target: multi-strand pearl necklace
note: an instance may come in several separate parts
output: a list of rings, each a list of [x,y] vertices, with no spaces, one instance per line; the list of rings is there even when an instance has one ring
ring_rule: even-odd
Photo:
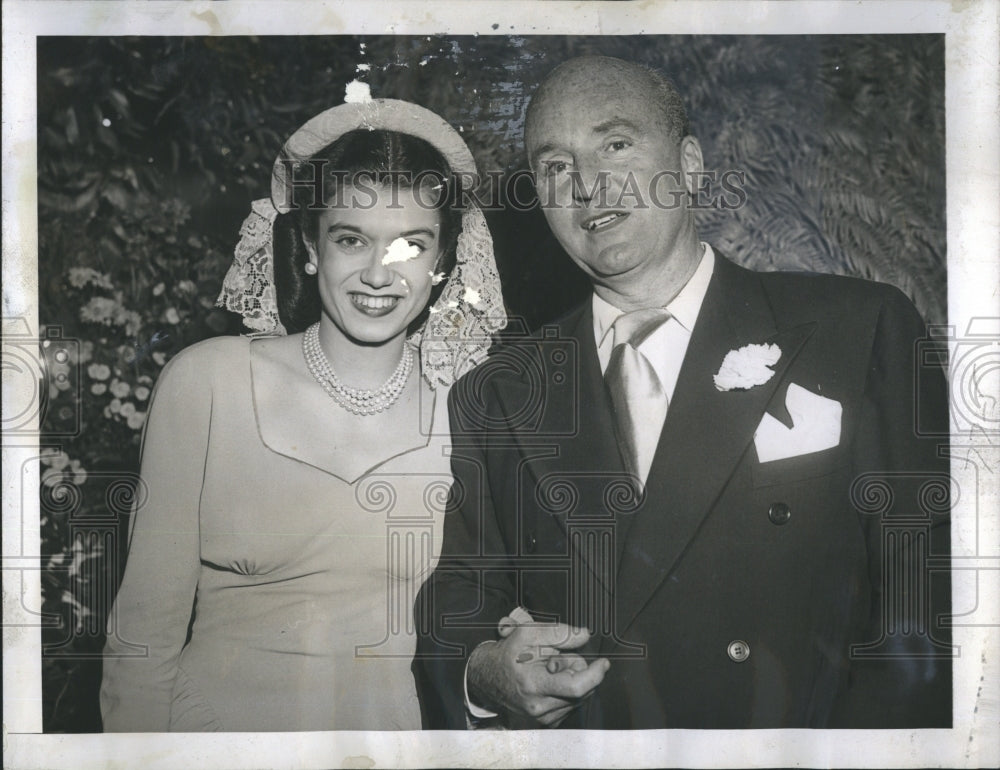
[[[381,387],[371,390],[350,388],[343,384],[335,374],[319,342],[319,323],[315,323],[304,332],[302,344],[304,357],[309,371],[326,392],[339,406],[356,415],[368,416],[384,411],[396,402],[404,389],[412,369],[414,357],[410,346],[404,344],[404,351],[399,363],[391,376]]]

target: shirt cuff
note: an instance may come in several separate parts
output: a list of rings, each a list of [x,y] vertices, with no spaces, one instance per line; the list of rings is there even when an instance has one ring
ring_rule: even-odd
[[[473,720],[480,720],[496,718],[499,714],[475,705],[470,699],[468,691],[468,661],[467,661],[463,678],[464,700],[466,709]],[[476,649],[485,644],[495,644],[496,642],[492,640],[487,640],[479,644]]]
[[[467,727],[472,728],[477,727],[479,722],[499,717],[498,713],[483,708],[472,703],[468,693],[468,661],[466,662],[463,679],[464,701],[467,713]],[[497,631],[503,637],[507,637],[514,626],[521,625],[533,622],[530,612],[519,606],[513,609],[508,616],[501,620]],[[484,644],[496,644],[497,640],[487,640],[478,644],[476,650]]]

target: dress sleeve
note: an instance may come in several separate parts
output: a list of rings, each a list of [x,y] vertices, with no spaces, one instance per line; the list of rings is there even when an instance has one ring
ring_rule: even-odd
[[[212,411],[212,389],[197,351],[184,351],[168,364],[157,383],[144,433],[140,484],[130,523],[128,555],[124,577],[108,620],[100,701],[105,732],[159,732],[168,730],[171,697],[179,658],[191,621],[200,568],[199,503],[204,477]]]

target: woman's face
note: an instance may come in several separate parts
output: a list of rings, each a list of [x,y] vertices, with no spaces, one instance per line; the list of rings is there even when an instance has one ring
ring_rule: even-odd
[[[319,214],[315,245],[306,240],[311,262],[317,267],[318,287],[324,312],[347,337],[357,342],[381,344],[405,334],[408,327],[427,305],[432,287],[432,276],[440,256],[440,214],[426,204],[428,196],[412,189],[380,187],[360,189],[356,194],[350,189],[342,190],[341,200],[353,202],[341,208],[331,206]]]

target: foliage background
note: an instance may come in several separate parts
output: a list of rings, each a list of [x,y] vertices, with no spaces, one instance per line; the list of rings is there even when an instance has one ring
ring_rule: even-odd
[[[357,78],[370,83],[374,96],[409,99],[434,110],[462,131],[483,170],[501,169],[510,174],[525,167],[521,134],[526,100],[545,73],[563,59],[590,52],[619,56],[664,69],[679,86],[710,169],[744,171],[747,205],[732,211],[708,210],[699,213],[704,238],[738,262],[759,269],[801,269],[853,275],[894,283],[905,291],[930,323],[946,322],[944,103],[944,41],[941,35],[719,37],[527,37],[479,36],[38,38],[39,303],[49,372],[42,465],[44,729],[48,732],[99,730],[100,653],[106,619],[121,571],[129,505],[142,490],[136,479],[142,425],[156,374],[174,352],[207,336],[240,332],[239,321],[213,305],[250,201],[268,195],[270,166],[284,138],[311,116],[343,100],[345,83]],[[549,233],[540,212],[508,209],[488,214],[509,309],[530,328],[551,320],[585,295],[588,285]]]

